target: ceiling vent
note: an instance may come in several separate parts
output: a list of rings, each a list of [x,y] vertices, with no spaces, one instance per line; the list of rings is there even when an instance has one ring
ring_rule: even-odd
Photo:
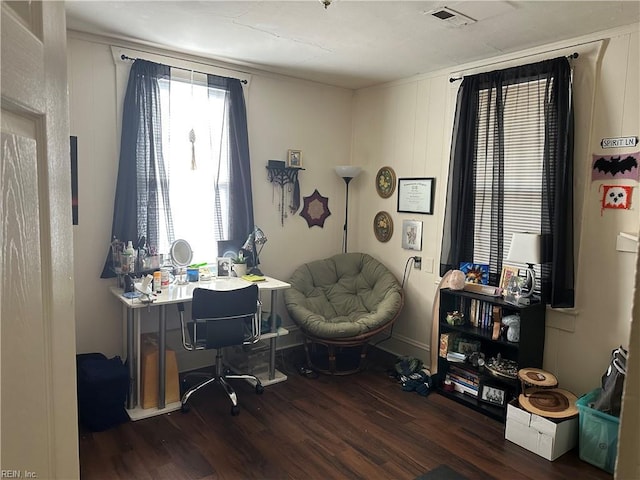
[[[424,13],[431,15],[436,18],[457,27],[466,25],[471,24],[476,22],[476,20],[446,7],[442,7],[435,10],[429,11]]]

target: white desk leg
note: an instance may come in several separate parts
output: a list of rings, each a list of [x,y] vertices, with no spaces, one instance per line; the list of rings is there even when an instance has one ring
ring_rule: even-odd
[[[135,339],[134,332],[134,313],[133,309],[123,307],[126,311],[127,344],[126,349],[126,353],[129,375],[129,383],[127,399],[127,408],[130,409],[135,408],[136,404],[137,379],[136,370],[136,363],[134,359],[134,343]]]
[[[275,366],[276,346],[277,336],[275,336],[270,339],[270,350],[269,369],[268,376],[269,380],[275,379]],[[271,290],[270,323],[270,330],[272,333],[277,331],[276,316],[277,294],[277,290]]]
[[[159,390],[158,395],[158,409],[161,409],[165,408],[165,396],[166,364],[166,309],[165,305],[161,305],[159,315],[159,333],[158,356],[158,386]]]

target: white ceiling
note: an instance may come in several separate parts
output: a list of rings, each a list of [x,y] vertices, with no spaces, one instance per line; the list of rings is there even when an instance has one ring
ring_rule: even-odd
[[[349,88],[359,88],[446,68],[580,36],[607,29],[640,22],[640,1],[375,1],[333,0],[326,10],[318,0],[290,1],[154,1],[66,1],[67,29],[113,37],[319,82]],[[460,27],[455,27],[426,13],[444,6],[475,19],[476,23]]]

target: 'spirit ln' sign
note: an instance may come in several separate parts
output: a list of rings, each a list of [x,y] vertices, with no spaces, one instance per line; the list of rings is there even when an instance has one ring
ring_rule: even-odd
[[[601,148],[616,148],[633,147],[637,145],[638,141],[638,136],[628,136],[630,137],[625,137],[603,138],[601,141]]]

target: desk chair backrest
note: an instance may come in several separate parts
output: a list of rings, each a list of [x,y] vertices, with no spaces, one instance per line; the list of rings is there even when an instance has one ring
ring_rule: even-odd
[[[188,350],[215,349],[227,346],[255,343],[259,340],[260,331],[261,313],[257,285],[253,284],[243,288],[232,290],[214,290],[198,288],[194,289],[192,303],[192,321],[186,326],[191,342],[187,342],[185,332],[185,325],[181,315],[184,347]]]

